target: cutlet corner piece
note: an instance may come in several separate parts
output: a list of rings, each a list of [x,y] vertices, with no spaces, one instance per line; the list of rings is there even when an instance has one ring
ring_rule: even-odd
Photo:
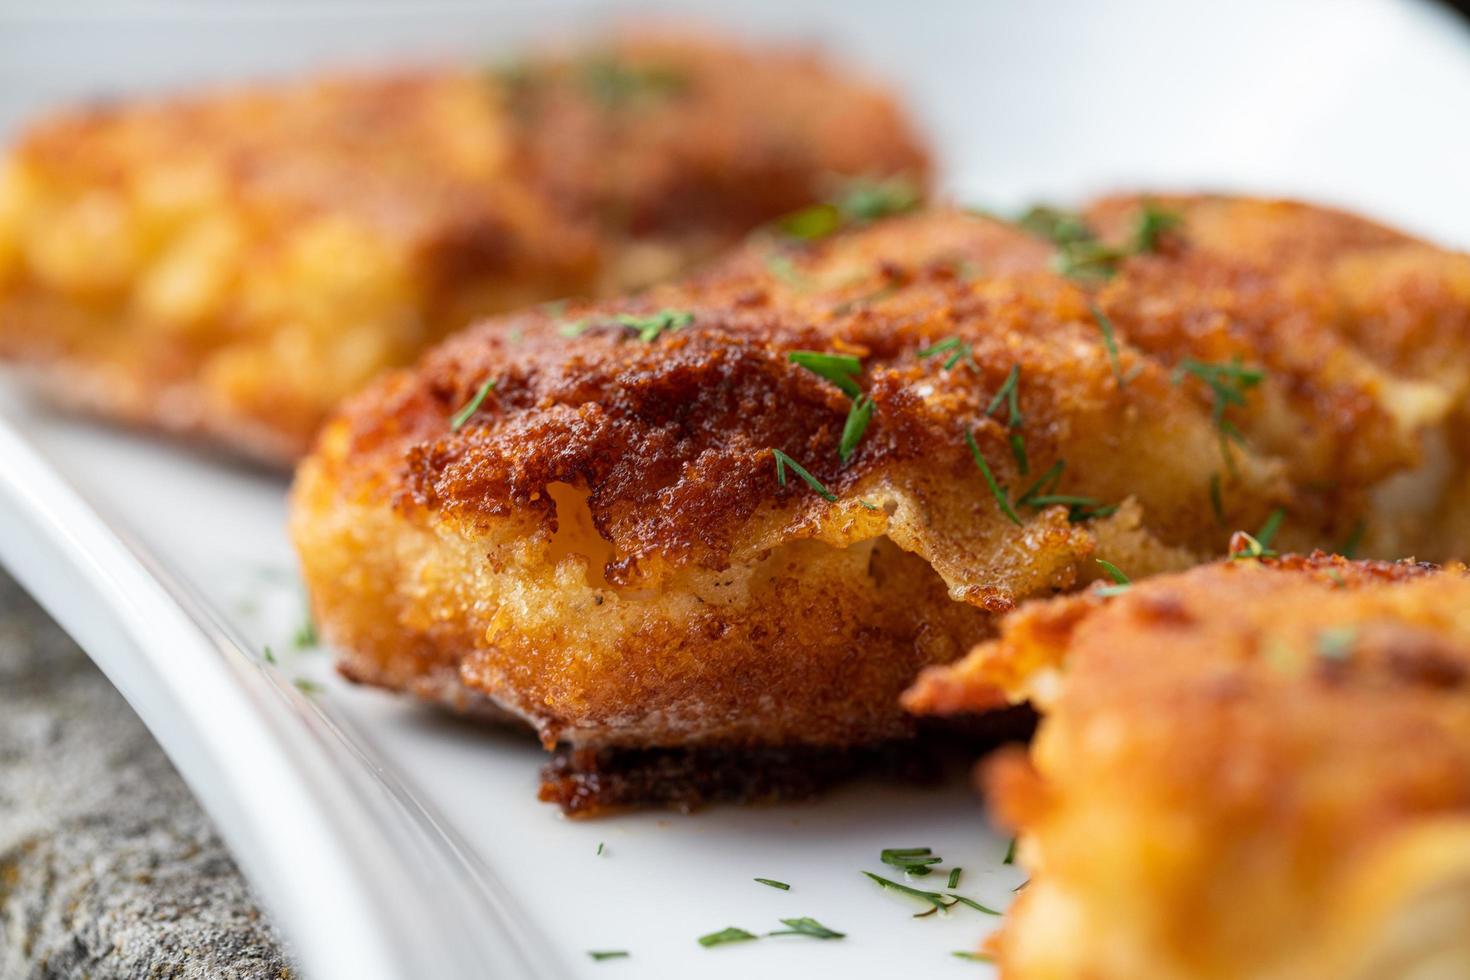
[[[1042,718],[1032,749],[999,752],[982,763],[983,790],[996,818],[1019,835],[1018,860],[1031,875],[997,938],[997,963],[1013,977],[1266,976],[1289,977],[1455,975],[1470,959],[1464,924],[1470,912],[1470,629],[1470,573],[1462,566],[1352,561],[1322,554],[1233,560],[1136,583],[1124,594],[1088,605],[1057,650],[1040,654],[1062,668],[1039,708]],[[1002,649],[1012,662],[1034,656],[1032,627],[1050,604],[1079,608],[1075,599],[1060,599],[1021,611],[980,656],[993,662]]]
[[[923,144],[887,93],[802,53],[748,48],[693,36],[632,33],[581,47],[529,53],[513,65],[333,75],[156,101],[121,102],[55,114],[25,130],[0,165],[0,357],[26,364],[26,376],[61,403],[122,422],[195,436],[278,465],[302,456],[329,410],[383,369],[410,363],[423,349],[478,317],[564,297],[637,289],[706,259],[768,221],[834,193],[843,178],[893,178],[922,196],[929,171]]]

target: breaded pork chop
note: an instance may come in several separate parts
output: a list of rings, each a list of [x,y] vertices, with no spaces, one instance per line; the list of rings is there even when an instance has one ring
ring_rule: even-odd
[[[292,527],[319,622],[351,677],[468,707],[496,704],[534,723],[545,741],[583,746],[863,746],[912,731],[896,697],[921,667],[953,661],[1020,600],[1078,587],[1102,574],[1099,557],[1138,575],[1186,567],[1224,552],[1229,527],[1279,526],[1276,541],[1297,548],[1331,541],[1375,515],[1374,491],[1421,464],[1420,443],[1449,413],[1444,395],[1371,359],[1329,318],[1263,269],[1191,246],[1187,226],[1143,236],[1102,275],[1057,275],[1057,246],[1024,227],[957,211],[934,210],[829,234],[833,215],[806,214],[786,225],[798,240],[758,242],[705,275],[628,300],[525,313],[479,324],[351,401],[326,429],[293,488]],[[1146,207],[1136,217],[1144,232],[1162,220]]]
[[[758,51],[695,38],[637,35],[496,68],[362,74],[78,110],[43,120],[23,135],[0,169],[0,356],[25,362],[59,399],[129,422],[200,435],[273,462],[290,462],[303,453],[328,410],[380,370],[410,362],[424,347],[479,316],[563,296],[620,292],[662,278],[720,250],[766,220],[844,190],[843,178],[901,179],[908,195],[922,191],[927,163],[917,137],[888,96],[801,53]]]
[[[1028,604],[1005,621],[999,639],[981,647],[957,670],[929,676],[909,698],[914,707],[975,708],[992,703],[1000,692],[1027,689],[1043,717],[1033,746],[993,754],[982,767],[986,796],[1000,822],[1019,833],[1017,858],[1032,874],[993,945],[1004,978],[1172,980],[1453,978],[1470,974],[1470,576],[1464,566],[1352,561],[1319,553],[1309,558],[1240,559],[1140,582],[1114,598],[1091,593]]]

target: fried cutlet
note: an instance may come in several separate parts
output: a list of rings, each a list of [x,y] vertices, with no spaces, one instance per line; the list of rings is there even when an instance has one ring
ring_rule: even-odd
[[[1423,464],[1423,443],[1446,424],[1452,401],[1438,386],[1369,357],[1335,318],[1259,266],[1191,245],[1187,223],[1152,232],[1097,270],[1055,269],[1067,252],[1032,227],[942,208],[834,231],[832,214],[807,213],[703,275],[629,299],[526,312],[475,326],[347,403],[298,472],[290,519],[318,621],[348,676],[471,709],[498,706],[532,722],[546,742],[582,748],[866,746],[913,731],[896,698],[922,667],[954,661],[1021,600],[1077,588],[1100,576],[1102,558],[1137,576],[1188,567],[1224,552],[1230,527],[1274,526],[1277,546],[1307,548],[1353,534],[1366,549],[1385,539],[1375,494]],[[1431,555],[1439,542],[1428,534],[1413,543]],[[1139,207],[1140,229],[1163,220]]]
[[[0,356],[18,361],[59,400],[126,422],[197,435],[274,463],[289,463],[305,451],[328,410],[381,370],[408,363],[426,346],[479,316],[570,295],[606,294],[638,288],[703,260],[768,220],[819,199],[855,194],[848,178],[918,195],[926,182],[926,155],[908,120],[885,93],[799,52],[749,49],[692,37],[643,33],[490,67],[345,75],[158,101],[109,104],[58,114],[24,131],[0,169]]]
[[[981,647],[958,668],[930,673],[908,698],[917,710],[975,710],[1027,691],[1043,717],[1031,750],[1006,749],[981,764],[986,798],[1000,822],[1018,832],[1018,860],[1032,874],[992,947],[1005,978],[1164,979],[1456,978],[1470,972],[1470,575],[1464,567],[1348,560],[1319,553],[1311,557],[1241,558],[1134,584],[1119,595],[1090,593],[1027,604],[1004,622],[1000,638]]]

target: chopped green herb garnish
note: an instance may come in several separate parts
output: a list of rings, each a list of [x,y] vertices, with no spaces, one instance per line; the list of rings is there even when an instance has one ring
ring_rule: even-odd
[[[903,177],[893,177],[882,181],[858,180],[849,183],[834,203],[845,219],[854,224],[866,224],[880,219],[914,210],[923,202],[921,192],[914,183]]]
[[[1008,427],[1019,428],[1023,423],[1018,404],[1018,390],[1020,367],[1018,363],[1013,367],[987,407],[985,415],[992,418],[1004,403],[1008,412]]]
[[[308,696],[313,697],[321,693],[325,689],[320,684],[305,678],[297,678],[293,680],[294,686],[304,694]]]
[[[566,338],[574,338],[579,336],[586,332],[592,325],[589,320],[584,319],[575,321],[565,321],[558,323],[556,328],[559,335]]]
[[[1017,839],[1013,837],[1009,843],[1002,863],[1005,865],[1013,865],[1016,853]]]
[[[993,962],[992,957],[986,954],[966,951],[954,951],[951,955],[957,958],[978,962],[987,963]]]
[[[940,893],[921,890],[887,879],[867,871],[863,871],[862,873],[885,889],[893,890],[919,899],[931,905],[936,909],[946,909],[955,903],[946,901],[944,896]]]
[[[619,951],[589,951],[588,954],[594,961],[602,961],[611,959],[626,958],[630,956],[630,952],[618,950]]]
[[[962,869],[958,867],[951,869],[948,879],[946,887],[951,890],[957,887],[960,881]]]
[[[1229,558],[1233,560],[1252,559],[1267,557],[1275,557],[1277,553],[1266,548],[1253,536],[1243,531],[1236,531],[1230,541]]]
[[[845,934],[832,930],[809,917],[801,917],[780,920],[788,929],[769,932],[767,936],[790,935],[802,935],[825,940],[845,938]]]
[[[1082,240],[1061,243],[1052,261],[1052,269],[1064,277],[1078,280],[1091,281],[1106,280],[1115,275],[1119,264],[1129,254],[1123,250],[1092,240]]]
[[[293,637],[293,644],[296,649],[301,650],[314,648],[319,645],[319,638],[314,621],[308,613],[298,627]]]
[[[778,482],[783,488],[787,485],[785,469],[789,466],[809,487],[829,502],[834,502],[838,499],[835,494],[830,491],[819,481],[788,455],[780,450],[771,449],[776,461]]]
[[[277,664],[278,662],[270,646],[266,645],[263,649],[263,655],[266,662],[272,664]]]
[[[1231,363],[1214,363],[1184,358],[1176,367],[1171,379],[1176,384],[1180,383],[1186,375],[1192,375],[1207,385],[1214,394],[1212,413],[1215,424],[1222,429],[1228,431],[1234,438],[1238,438],[1238,431],[1228,424],[1223,414],[1230,405],[1246,405],[1245,393],[1260,384],[1265,376],[1264,370],[1243,365],[1237,356]]]
[[[811,283],[800,271],[789,257],[778,252],[772,252],[765,257],[764,263],[768,271],[777,278],[796,289],[806,289],[810,287]]]
[[[836,232],[843,225],[843,218],[837,207],[829,203],[821,203],[808,206],[785,216],[776,222],[776,227],[788,237],[806,241],[821,239]]]
[[[1317,652],[1319,656],[1331,660],[1345,660],[1349,658],[1358,636],[1357,628],[1350,626],[1323,629],[1317,636]]]
[[[859,394],[852,403],[843,429],[839,445],[839,457],[842,463],[846,464],[864,435],[869,424],[874,410],[874,401],[869,397]],[[869,505],[871,510],[875,508]]]
[[[710,947],[729,943],[755,940],[759,938],[754,934],[737,927],[728,927],[722,930],[699,937],[697,941],[701,946]]]
[[[1000,510],[1008,519],[1018,526],[1024,526],[1022,521],[1016,513],[1004,489],[999,485],[980,452],[972,432],[967,429],[965,436],[971,454],[996,500]]]
[[[990,908],[972,899],[962,896],[954,894],[948,894],[950,898],[954,899],[956,903],[965,905],[985,914],[1000,916],[1001,912]]]
[[[1126,586],[1132,583],[1129,577],[1124,573],[1114,564],[1108,561],[1101,559],[1094,559],[1103,569],[1116,585]]]
[[[1011,432],[1007,438],[1020,475],[1024,476],[1029,473],[1029,464],[1024,437],[1019,432]]]
[[[480,407],[486,397],[496,384],[496,379],[491,378],[483,382],[468,402],[457,412],[451,418],[450,422],[451,432],[457,432],[462,428]]]
[[[959,336],[951,336],[932,345],[916,351],[916,356],[923,360],[941,353],[948,353],[942,365],[944,370],[951,369],[962,360],[968,360],[973,366],[974,360],[971,345],[962,341]]]
[[[812,351],[793,351],[788,354],[788,360],[832,382],[851,398],[858,398],[861,394],[861,388],[856,379],[861,374],[862,366],[860,359],[852,355],[836,354]]]
[[[597,855],[600,856],[604,853],[605,842],[599,842],[596,852]]]
[[[1285,517],[1285,511],[1278,507],[1270,513],[1261,527],[1254,536],[1263,548],[1269,548]]]
[[[1133,236],[1133,253],[1140,254],[1155,251],[1162,235],[1182,223],[1182,216],[1178,213],[1146,203],[1138,216]]]
[[[1095,236],[1079,215],[1048,206],[1032,206],[1016,220],[1018,226],[1029,233],[1049,240],[1058,245],[1090,240]]]
[[[616,322],[622,326],[637,333],[641,341],[647,343],[655,342],[665,331],[677,331],[689,325],[694,320],[694,313],[684,310],[664,309],[650,315],[644,316],[621,314],[615,317]]]
[[[776,880],[764,878],[754,878],[753,880],[762,884],[785,891],[790,890],[791,886],[787,883],[781,882]]]
[[[1120,358],[1113,325],[1111,321],[1096,304],[1089,304],[1089,308],[1102,333],[1106,350],[1119,388],[1125,387],[1127,383],[1121,368]]]
[[[909,848],[905,849],[884,849],[880,854],[880,860],[884,863],[901,869],[912,876],[927,876],[931,870],[929,865],[942,863],[942,858],[933,854],[930,848]]]
[[[1024,491],[1016,501],[1021,506],[1037,507],[1035,500],[1048,494],[1056,488],[1065,467],[1065,460],[1058,460],[1034,483]]]
[[[1360,546],[1363,537],[1366,531],[1366,522],[1360,519],[1354,524],[1345,540],[1334,548],[1335,552],[1347,558],[1354,558]]]
[[[583,64],[580,75],[580,84],[589,97],[605,108],[618,109],[679,95],[689,88],[689,79],[687,75],[669,66],[627,64],[610,54],[588,58]]]

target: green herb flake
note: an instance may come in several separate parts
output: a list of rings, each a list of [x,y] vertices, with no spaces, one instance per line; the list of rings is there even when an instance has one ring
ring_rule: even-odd
[[[1089,309],[1103,336],[1104,343],[1112,369],[1120,389],[1126,387],[1127,381],[1122,371],[1119,352],[1113,324],[1103,311],[1095,304],[1089,303]]]
[[[614,318],[617,323],[625,328],[638,334],[639,340],[645,343],[653,343],[665,332],[680,330],[692,323],[695,315],[690,311],[665,308],[653,314],[642,316],[627,314],[619,314]]]
[[[1336,553],[1350,559],[1355,557],[1360,546],[1366,530],[1366,522],[1360,519],[1354,524],[1345,540],[1333,548]]]
[[[777,449],[770,450],[775,457],[778,483],[784,488],[787,484],[785,469],[788,467],[814,491],[829,502],[834,502],[838,499],[835,494],[830,491],[818,480],[802,467],[791,457],[782,451]]]
[[[1013,523],[1018,526],[1025,526],[1016,513],[1004,489],[1000,486],[980,452],[972,431],[967,430],[965,436],[968,447],[975,463],[981,472],[993,495],[1001,512]]]
[[[808,206],[780,218],[776,223],[777,229],[788,237],[804,241],[812,241],[827,237],[840,229],[843,223],[843,218],[838,208],[831,204],[822,203]]]
[[[1029,474],[1029,462],[1024,437],[1019,433],[1013,432],[1008,435],[1007,440],[1017,465],[1019,475],[1024,476]]]
[[[767,936],[792,935],[802,935],[823,940],[840,939],[845,938],[845,934],[826,927],[812,918],[808,917],[780,919],[780,922],[789,928],[770,932]]]
[[[869,397],[859,394],[852,403],[842,431],[838,452],[840,460],[843,464],[847,463],[867,430],[874,410],[874,401]],[[877,509],[872,505],[866,505],[871,509]]]
[[[1004,913],[988,907],[972,899],[962,896],[954,894],[949,894],[948,897],[954,900],[955,903],[962,904],[985,914],[999,916]]]
[[[1270,513],[1254,536],[1263,548],[1269,548],[1285,517],[1285,511],[1278,507]]]
[[[1133,234],[1132,247],[1135,254],[1149,253],[1156,251],[1160,240],[1164,234],[1180,225],[1183,220],[1182,215],[1174,211],[1164,209],[1147,202],[1138,215]]]
[[[849,183],[834,203],[843,217],[852,224],[866,224],[888,217],[913,211],[922,203],[922,195],[918,187],[905,177],[893,177],[885,180],[856,180]]]
[[[597,856],[602,856],[604,852],[605,843],[600,841],[597,847],[596,852]]]
[[[785,891],[789,891],[791,887],[788,883],[766,878],[753,878],[754,881],[770,887]]]
[[[920,877],[930,874],[931,870],[930,865],[942,863],[942,857],[933,855],[930,848],[903,848],[899,849],[883,849],[879,855],[882,863],[902,869],[909,875]]]
[[[863,874],[883,888],[916,898],[929,904],[935,909],[946,909],[955,903],[946,900],[942,894],[914,888],[882,877],[864,870]]]
[[[986,954],[966,951],[954,951],[951,955],[960,959],[984,963],[993,963],[992,957]]]
[[[855,356],[812,351],[799,350],[788,353],[788,360],[830,381],[852,398],[858,398],[861,394],[861,388],[857,380],[862,370],[861,360]]]
[[[1013,865],[1015,861],[1017,842],[1017,838],[1012,838],[1009,843],[1004,857],[1002,863],[1005,865]]]
[[[927,359],[939,354],[948,354],[942,363],[943,370],[950,370],[962,360],[974,365],[972,346],[962,341],[959,336],[951,336],[932,345],[922,348],[915,352],[920,359]]]
[[[1326,628],[1317,635],[1316,650],[1319,656],[1327,660],[1342,661],[1349,659],[1358,637],[1357,628],[1350,626]]]
[[[946,887],[951,890],[955,889],[959,885],[962,869],[957,867],[950,871]]]
[[[1084,282],[1100,282],[1111,278],[1115,275],[1122,260],[1127,257],[1128,252],[1091,240],[1061,243],[1051,263],[1053,271],[1067,278]]]
[[[278,663],[277,659],[273,652],[272,648],[267,644],[263,649],[263,657],[266,662],[273,665]]]
[[[309,697],[314,697],[323,692],[324,690],[323,686],[311,680],[297,677],[292,681],[296,688]]]
[[[707,948],[730,943],[757,940],[758,936],[738,927],[728,927],[722,930],[699,937],[697,941],[702,946]]]
[[[1006,406],[1008,414],[1007,422],[1010,428],[1019,428],[1023,423],[1018,404],[1018,395],[1020,364],[1014,365],[988,405],[985,413],[987,417],[994,417],[1002,405]]]
[[[319,637],[313,618],[308,614],[298,627],[293,637],[293,646],[298,650],[305,650],[314,648],[319,645]]]
[[[1025,231],[1059,245],[1093,240],[1094,234],[1079,215],[1052,207],[1039,205],[1030,208],[1017,219],[1016,224]]]
[[[491,378],[484,381],[465,405],[451,417],[450,426],[452,432],[458,432],[479,409],[484,400],[496,384],[496,379]]]
[[[591,959],[595,961],[600,961],[630,957],[630,953],[622,950],[616,950],[614,951],[589,951],[588,954]]]

